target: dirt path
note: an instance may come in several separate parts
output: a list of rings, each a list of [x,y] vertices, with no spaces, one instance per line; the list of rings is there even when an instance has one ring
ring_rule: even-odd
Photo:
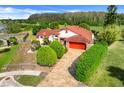
[[[74,78],[69,72],[69,67],[71,67],[71,66],[75,59],[76,60],[78,58],[83,51],[74,49],[70,49],[59,61],[55,66],[53,69],[46,77],[38,86],[54,87],[66,87],[79,86],[79,82],[76,80]]]
[[[21,47],[17,50],[15,57],[12,59],[11,63],[15,64],[22,63],[22,62],[24,63],[31,62],[29,63],[34,63],[35,59],[35,55],[34,54],[30,54],[26,52],[30,49],[31,44],[29,43],[23,43],[19,46]]]
[[[15,57],[13,57],[13,58],[9,65],[8,66],[7,71],[11,71],[22,70],[37,70],[48,73],[49,72],[50,72],[52,68],[48,67],[40,66],[37,64],[36,58],[36,54],[34,53],[28,53],[29,48],[30,50],[31,43],[29,42],[26,42],[22,43],[20,47],[17,51]]]

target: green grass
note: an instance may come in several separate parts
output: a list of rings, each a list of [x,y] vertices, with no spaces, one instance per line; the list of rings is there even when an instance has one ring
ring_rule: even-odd
[[[39,84],[43,78],[39,76],[32,76],[28,75],[24,75],[22,76],[17,76],[15,77],[16,81],[17,81],[23,85],[30,86],[35,86]]]
[[[9,63],[13,57],[16,52],[17,48],[18,50],[19,45],[14,45],[16,46],[13,46],[9,49],[0,50],[0,71],[1,69],[1,68]]]
[[[103,30],[103,27],[101,26],[90,26],[91,31],[92,30],[99,31]]]
[[[124,86],[124,53],[123,55],[124,51],[124,41],[118,41],[114,43],[109,47],[109,49],[108,53],[106,57],[107,58],[105,58],[95,74],[94,75],[90,81],[89,81],[85,83],[89,86],[105,87],[119,87]]]
[[[90,26],[91,30],[100,31],[104,30],[103,29],[103,27],[101,26]],[[121,25],[120,28],[123,29],[124,29],[124,25]]]
[[[32,40],[30,41],[35,40],[36,40],[36,35],[33,35],[31,30],[27,31],[23,31],[29,33],[29,35],[27,39],[28,40]]]

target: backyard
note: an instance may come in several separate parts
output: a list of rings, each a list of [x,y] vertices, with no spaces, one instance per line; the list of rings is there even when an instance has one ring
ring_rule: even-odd
[[[116,42],[112,44],[109,48],[108,53],[104,60],[103,60],[101,65],[99,67],[97,71],[92,78],[92,79],[85,83],[89,86],[102,87],[104,86],[105,87],[117,87],[117,86],[119,87],[124,86],[124,64],[123,59],[124,61],[124,55],[122,54],[124,51],[124,41],[116,41]]]
[[[2,67],[8,64],[13,57],[16,52],[16,51],[19,47],[19,45],[14,45],[16,46],[12,46],[9,50],[9,47],[8,49],[4,49],[0,50],[0,71]]]

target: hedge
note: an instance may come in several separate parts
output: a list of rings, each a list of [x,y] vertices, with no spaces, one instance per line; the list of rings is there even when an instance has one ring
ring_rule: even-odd
[[[103,58],[107,53],[107,44],[103,43],[105,44],[100,43],[96,43],[98,44],[93,45],[90,49],[86,50],[86,52],[82,54],[76,64],[76,79],[80,81],[84,81],[84,82],[89,80],[94,73],[96,72],[97,68],[101,62],[101,61]]]
[[[54,65],[57,61],[57,56],[54,50],[51,48],[47,46],[44,46],[40,48],[39,49],[37,53],[37,63],[40,65],[50,66]]]
[[[60,58],[64,55],[65,51],[65,50],[64,46],[58,41],[57,40],[53,41],[50,45],[50,46],[56,53],[58,58]]]

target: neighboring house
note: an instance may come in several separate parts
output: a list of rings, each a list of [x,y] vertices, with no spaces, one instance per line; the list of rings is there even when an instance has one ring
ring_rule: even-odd
[[[59,37],[58,39],[59,34],[59,30],[53,30],[47,29],[43,29],[39,31],[36,35],[37,39],[39,40],[41,44],[43,43],[43,39],[46,37],[51,41],[55,40],[56,38],[58,41]]]
[[[40,42],[43,42],[43,38],[46,36],[48,37],[50,41],[54,41],[52,40],[57,39],[64,45],[68,48],[83,49],[85,50],[93,44],[94,36],[92,32],[78,26],[68,26],[63,29],[59,30],[50,30],[44,29],[38,32],[36,36],[39,41],[40,39]]]

